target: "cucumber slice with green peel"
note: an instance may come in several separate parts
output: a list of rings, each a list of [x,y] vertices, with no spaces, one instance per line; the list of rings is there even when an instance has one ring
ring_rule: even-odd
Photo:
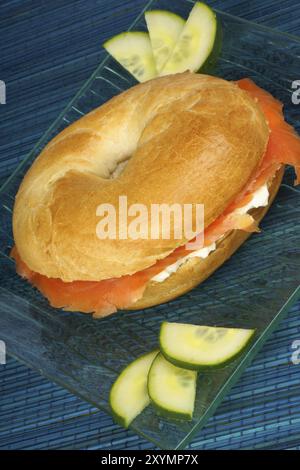
[[[159,75],[165,75],[183,72],[187,71],[196,72],[200,70],[202,66],[206,63],[210,56],[218,45],[216,44],[217,30],[220,26],[216,16],[212,9],[203,3],[197,2],[192,9],[184,27],[181,33],[170,57],[161,71]]]
[[[154,359],[160,351],[155,350],[138,358],[126,367],[121,373],[111,388],[109,401],[115,420],[124,427],[128,427],[135,417],[139,415],[150,402],[147,387],[147,379],[149,370]]]
[[[153,78],[158,75],[157,74],[150,39],[148,33],[144,32],[125,32],[115,36],[103,44],[103,47],[130,73],[135,77],[138,82],[143,82]]]
[[[158,73],[160,72],[170,56],[181,33],[185,24],[184,19],[172,12],[161,10],[154,10],[145,12],[145,18],[150,38],[157,71]]]
[[[204,74],[209,73],[207,74],[212,74],[214,70],[216,64],[221,53],[222,48],[223,34],[221,22],[221,21],[217,16],[217,31],[216,33],[214,45],[212,51],[209,55],[205,62],[203,64],[200,69],[200,72]]]
[[[198,370],[202,369],[222,366],[237,356],[248,344],[254,334],[255,330],[251,329],[227,328],[164,322],[161,327],[160,334],[160,349],[165,358],[177,366],[193,370]]]
[[[165,415],[171,417],[179,419],[192,419],[196,392],[196,388],[197,372],[180,368],[175,366],[166,360],[162,354],[158,354],[152,364],[148,376],[148,391],[151,401],[156,408]]]

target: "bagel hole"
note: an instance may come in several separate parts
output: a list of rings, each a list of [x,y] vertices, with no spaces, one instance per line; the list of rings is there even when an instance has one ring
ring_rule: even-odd
[[[109,179],[115,179],[119,177],[127,165],[131,157],[132,156],[127,156],[126,158],[118,162],[117,163],[115,167],[112,171],[110,171]]]

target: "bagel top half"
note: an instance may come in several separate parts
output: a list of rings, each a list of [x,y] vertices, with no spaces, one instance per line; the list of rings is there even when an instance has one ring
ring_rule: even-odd
[[[177,240],[171,231],[171,239],[101,240],[96,236],[96,227],[99,219],[95,212],[100,203],[112,204],[117,208],[120,194],[127,196],[128,205],[135,203],[143,204],[150,210],[150,205],[156,203],[205,204],[205,227],[214,221],[240,192],[263,158],[269,135],[269,131],[264,116],[255,101],[235,84],[218,78],[199,74],[184,73],[160,78],[138,85],[115,97],[65,129],[50,142],[35,161],[25,176],[16,198],[13,216],[13,227],[15,243],[21,258],[32,271],[65,281],[84,280],[97,281],[121,276],[143,270],[188,241],[184,238]],[[117,171],[123,161],[127,162],[122,171]]]

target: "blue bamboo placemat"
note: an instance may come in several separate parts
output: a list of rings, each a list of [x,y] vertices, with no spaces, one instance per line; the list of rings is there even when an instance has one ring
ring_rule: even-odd
[[[36,0],[2,0],[0,4],[0,80],[4,80],[7,86],[7,104],[0,107],[0,179],[4,178],[32,147],[98,64],[102,57],[101,43],[116,32],[125,30],[147,2],[143,0],[53,0],[47,3]],[[189,448],[199,449],[300,448],[300,365],[294,365],[291,360],[293,341],[300,340],[300,302],[289,313],[278,331],[274,333],[263,349],[206,426],[191,444]],[[0,365],[0,449],[138,449],[151,448],[151,445],[132,433],[115,425],[110,417],[50,382],[10,357],[6,366]],[[250,1],[210,1],[211,5],[233,14],[294,34],[300,34],[299,2],[288,0],[283,3],[277,0],[261,2],[257,0]]]

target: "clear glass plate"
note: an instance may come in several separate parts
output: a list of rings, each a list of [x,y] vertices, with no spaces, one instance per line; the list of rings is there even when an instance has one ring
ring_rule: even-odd
[[[139,312],[122,312],[100,321],[81,314],[61,312],[51,308],[43,297],[15,274],[14,264],[8,256],[12,245],[11,214],[15,194],[25,171],[47,142],[68,124],[123,90],[134,84],[134,80],[113,60],[107,57],[98,68],[33,150],[0,189],[0,337],[6,342],[9,353],[54,381],[96,406],[109,413],[108,396],[111,385],[122,368],[139,355],[157,346],[157,337],[161,321],[167,320],[202,324],[257,328],[256,341],[239,359],[222,369],[200,374],[193,422],[171,422],[159,416],[149,407],[132,423],[132,429],[159,447],[170,449],[184,447],[204,424],[233,384],[294,301],[299,297],[300,259],[299,211],[300,191],[293,187],[293,171],[288,169],[275,202],[262,224],[262,233],[252,236],[228,262],[203,284],[184,296],[170,303]],[[215,74],[228,79],[237,79],[247,76],[252,78],[261,86],[267,89],[284,102],[287,120],[300,129],[300,107],[291,103],[292,81],[300,78],[300,40],[239,19],[220,12],[224,30],[223,49]],[[166,1],[153,0],[145,7],[170,9],[186,17],[194,2],[180,0]],[[142,12],[131,27],[145,29]]]

